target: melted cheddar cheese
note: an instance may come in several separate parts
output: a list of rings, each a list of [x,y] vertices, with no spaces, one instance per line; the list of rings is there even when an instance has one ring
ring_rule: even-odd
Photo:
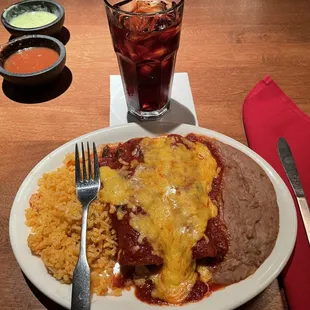
[[[213,179],[218,176],[218,168],[217,163],[207,147],[200,143],[193,143],[184,139],[187,147],[181,143],[177,143],[173,136],[154,138],[144,138],[140,143],[140,147],[144,155],[144,162],[138,164],[132,177],[128,178],[122,177],[117,170],[113,170],[108,167],[100,167],[100,173],[103,186],[99,194],[99,200],[115,205],[141,206],[146,214],[135,214],[128,209],[130,213],[130,225],[139,232],[141,242],[145,236],[152,246],[154,253],[163,258],[163,265],[160,272],[152,278],[155,288],[152,293],[153,297],[159,298],[173,304],[182,302],[187,296],[197,280],[196,263],[192,258],[192,247],[203,237],[209,219],[216,217],[218,212],[217,207],[213,204],[208,195],[211,190]]]

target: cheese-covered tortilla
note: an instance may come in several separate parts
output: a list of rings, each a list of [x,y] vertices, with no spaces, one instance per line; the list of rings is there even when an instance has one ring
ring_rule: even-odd
[[[130,207],[125,211],[130,213],[130,224],[140,235],[140,241],[146,238],[152,246],[154,253],[163,258],[163,265],[161,271],[152,279],[155,286],[152,296],[171,303],[180,303],[186,298],[197,280],[196,263],[192,258],[192,249],[199,240],[203,237],[209,220],[217,216],[218,212],[217,208],[212,202],[208,195],[212,188],[212,181],[218,176],[219,170],[215,159],[205,144],[199,143],[194,143],[187,140],[186,143],[177,143],[173,136],[155,138],[144,138],[139,144],[144,157],[144,161],[137,164],[133,175],[129,178],[123,176],[119,170],[114,170],[106,166],[101,168],[101,180],[103,184],[99,197],[101,201],[115,206],[126,205]],[[134,212],[136,206],[142,207],[143,212],[138,213]],[[123,213],[119,213],[117,217],[122,218]]]

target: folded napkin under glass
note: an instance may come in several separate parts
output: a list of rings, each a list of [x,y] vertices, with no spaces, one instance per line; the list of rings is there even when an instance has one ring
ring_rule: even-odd
[[[278,156],[277,145],[279,137],[284,137],[288,142],[292,151],[303,187],[308,204],[310,203],[310,117],[300,110],[297,106],[279,87],[268,75],[254,87],[245,100],[243,108],[243,119],[249,147],[260,155],[273,166],[286,183],[294,198],[298,221],[298,228],[296,244],[294,250],[290,259],[280,278],[282,280],[290,310],[302,310],[310,308],[310,249],[302,220],[294,193],[287,178]]]

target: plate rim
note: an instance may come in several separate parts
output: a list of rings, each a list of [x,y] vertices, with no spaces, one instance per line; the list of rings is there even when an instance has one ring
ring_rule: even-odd
[[[18,201],[25,189],[25,185],[33,182],[31,179],[32,175],[43,166],[47,161],[63,151],[68,146],[100,134],[106,134],[110,131],[121,130],[127,128],[138,128],[138,130],[147,130],[151,135],[155,135],[158,129],[167,127],[167,131],[175,131],[180,126],[191,129],[194,134],[196,129],[204,131],[206,133],[196,133],[211,137],[216,136],[216,139],[237,149],[248,156],[258,164],[266,173],[270,180],[274,179],[280,183],[282,188],[284,186],[289,194],[290,199],[289,204],[293,204],[291,223],[294,231],[293,232],[290,244],[287,248],[285,258],[282,259],[281,262],[265,282],[257,287],[257,291],[251,294],[247,294],[245,299],[233,303],[233,308],[224,308],[227,309],[233,309],[245,303],[255,297],[267,287],[281,272],[289,260],[293,251],[296,242],[297,232],[297,215],[293,199],[286,185],[282,179],[272,166],[258,154],[252,150],[246,145],[232,138],[217,131],[198,126],[169,122],[156,122],[157,130],[153,130],[154,122],[144,122],[140,124],[131,123],[115,126],[106,127],[95,130],[76,137],[64,143],[42,158],[30,171],[24,179],[17,191],[12,204],[9,220],[9,233],[10,243],[16,260],[21,270],[35,287],[43,294],[55,302],[68,309],[68,304],[53,293],[40,288],[35,278],[28,269],[23,266],[22,260],[17,253],[13,224],[15,219],[14,212],[17,207]],[[163,135],[163,132],[160,132],[156,135]],[[274,248],[269,256],[273,255]],[[252,277],[251,276],[240,282],[242,282]],[[281,208],[279,206],[279,218]],[[196,305],[195,302],[189,305]],[[277,242],[280,237],[278,234]],[[148,134],[143,133],[145,137]],[[181,307],[185,309],[186,305]],[[175,306],[167,307],[170,308]]]

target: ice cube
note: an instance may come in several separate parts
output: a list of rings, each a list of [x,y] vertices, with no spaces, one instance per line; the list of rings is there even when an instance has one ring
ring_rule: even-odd
[[[131,16],[125,19],[124,26],[128,29],[132,31],[138,31],[142,28],[144,23],[142,18],[138,16]]]
[[[159,12],[168,8],[167,3],[163,1],[156,0],[148,1],[137,0],[126,4],[126,6],[133,5],[125,11],[130,10],[136,5],[136,9],[132,12],[137,13],[141,13],[141,15],[125,16],[123,24],[127,29],[134,31],[141,31],[145,32],[160,31],[164,30],[170,27],[176,23],[176,15],[173,11],[168,13],[162,14],[158,14],[147,16],[142,13],[150,14]]]
[[[137,0],[131,0],[130,2],[122,1],[123,2],[119,3],[118,8],[119,8],[124,11],[128,12],[132,12],[136,10],[137,8]],[[120,3],[124,3],[123,5]]]
[[[168,28],[172,25],[173,22],[165,15],[161,15],[163,16],[157,16],[157,18],[153,27],[154,30],[156,31],[160,31],[164,30]]]
[[[140,57],[139,56],[136,51],[131,42],[127,41],[125,41],[125,45],[127,49],[128,53],[130,59],[134,62],[138,61]]]
[[[144,59],[148,59],[149,57],[148,55],[150,51],[151,50],[143,45],[136,45],[135,48],[135,50],[137,54],[138,55],[140,60]]]
[[[166,54],[167,54],[168,50],[168,49],[163,46],[159,46],[161,47],[154,49],[156,50],[149,51],[148,55],[147,55],[149,59],[155,59],[153,60],[160,58]]]
[[[147,13],[151,14],[152,13],[156,13],[161,11],[166,10],[167,7],[165,1],[153,0],[148,1],[138,0],[137,3],[137,8],[135,12],[138,13]]]
[[[144,65],[140,67],[140,74],[147,76],[150,75],[153,71],[153,67],[149,65]]]
[[[172,28],[168,29],[164,31],[159,34],[159,40],[162,42],[167,42],[173,39],[175,35],[179,32],[178,31],[176,28]]]

